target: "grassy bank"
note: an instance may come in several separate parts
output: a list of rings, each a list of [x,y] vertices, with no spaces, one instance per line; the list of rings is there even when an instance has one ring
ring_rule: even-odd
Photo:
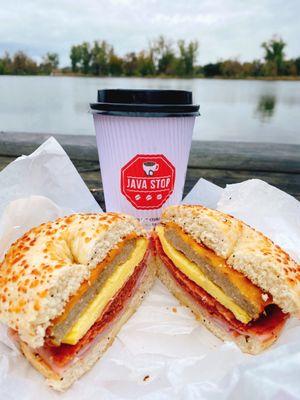
[[[144,76],[126,76],[122,75],[118,76],[97,76],[90,74],[88,74],[69,72],[66,73],[59,71],[52,73],[52,76],[56,76],[61,77],[61,76],[72,77],[76,77],[99,78],[134,78],[157,79],[209,79],[232,80],[252,80],[275,81],[300,81],[300,76],[289,76],[259,77],[229,77],[223,76],[205,77],[204,75],[186,76],[173,76],[161,74],[162,75],[155,75],[143,77]]]

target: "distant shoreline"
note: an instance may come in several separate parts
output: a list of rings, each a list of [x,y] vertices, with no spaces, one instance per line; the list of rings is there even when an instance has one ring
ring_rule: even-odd
[[[97,76],[88,74],[74,73],[67,73],[55,72],[55,73],[48,75],[39,74],[33,75],[17,74],[19,75],[4,74],[0,75],[0,79],[2,77],[58,77],[91,78],[114,78],[121,79],[119,78],[134,79],[162,79],[169,80],[173,79],[182,80],[191,80],[195,79],[212,80],[236,80],[272,81],[300,81],[300,76],[287,76],[265,77],[231,77],[219,76],[211,77],[197,76],[189,77],[167,76],[163,75],[155,76],[121,76]]]

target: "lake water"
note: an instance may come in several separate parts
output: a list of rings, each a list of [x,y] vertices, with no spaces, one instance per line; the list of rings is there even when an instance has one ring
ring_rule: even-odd
[[[300,81],[268,81],[191,79],[193,80],[164,79],[116,78],[43,77],[0,76],[0,131],[17,131],[92,135],[94,131],[92,117],[88,111],[88,103],[96,100],[97,89],[104,88],[146,88],[183,89],[193,91],[195,102],[200,104],[201,110],[201,117],[197,118],[194,134],[195,139],[203,140],[250,141],[288,143],[295,143],[300,144]]]

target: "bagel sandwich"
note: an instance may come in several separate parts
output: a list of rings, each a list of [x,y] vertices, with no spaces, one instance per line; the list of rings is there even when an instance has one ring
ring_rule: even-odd
[[[220,339],[233,341],[246,353],[257,354],[272,344],[278,337],[290,315],[299,316],[300,304],[300,266],[294,261],[280,248],[262,234],[232,216],[200,206],[179,205],[165,208],[160,223],[156,228],[153,235],[156,256],[158,277],[182,304],[188,306],[199,320]]]
[[[111,344],[124,323],[133,314],[152,285],[155,277],[155,265],[150,248],[150,242],[145,231],[136,219],[127,215],[115,213],[76,214],[43,224],[30,230],[11,246],[0,266],[0,320],[8,326],[11,337],[16,341],[25,356],[33,366],[47,378],[47,383],[56,390],[63,391],[93,366]]]

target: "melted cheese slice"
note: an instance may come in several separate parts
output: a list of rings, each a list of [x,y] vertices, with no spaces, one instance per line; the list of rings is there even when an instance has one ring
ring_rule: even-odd
[[[65,336],[62,341],[64,343],[74,345],[81,339],[100,316],[106,306],[123,286],[128,279],[133,273],[135,268],[143,259],[148,246],[148,241],[144,238],[139,238],[135,247],[129,259],[123,264],[119,265],[111,276],[107,280],[97,295],[81,314],[76,322],[70,330]]]
[[[246,324],[252,320],[251,316],[244,310],[239,306],[229,297],[216,285],[206,276],[203,273],[195,263],[191,261],[186,257],[179,251],[172,246],[166,239],[164,235],[164,230],[163,226],[157,226],[156,231],[159,237],[162,246],[164,251],[178,269],[186,275],[190,279],[212,296],[220,303],[225,307],[231,311],[238,320]]]

